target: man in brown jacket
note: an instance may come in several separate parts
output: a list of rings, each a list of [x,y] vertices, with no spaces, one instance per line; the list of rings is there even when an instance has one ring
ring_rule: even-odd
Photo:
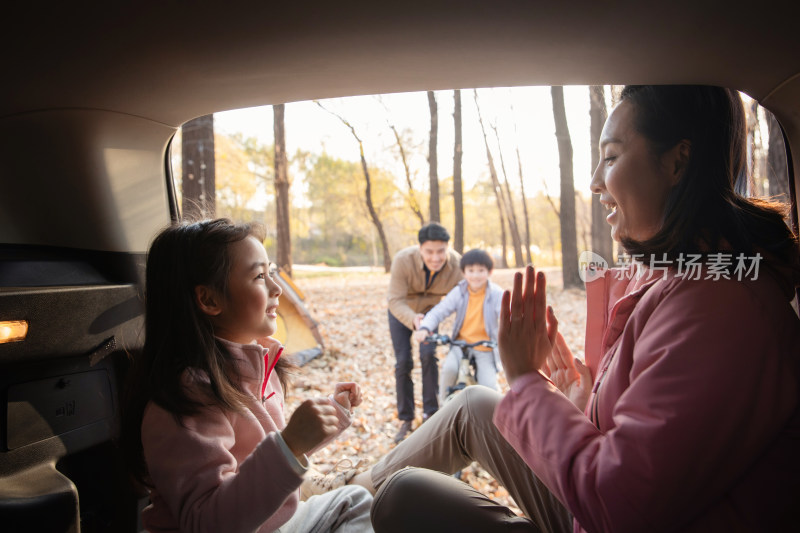
[[[388,297],[389,313],[389,327],[396,358],[395,372],[398,413],[401,425],[394,441],[401,442],[411,430],[414,415],[414,395],[411,374],[413,366],[411,344],[411,335],[418,327],[425,313],[441,300],[463,277],[459,266],[460,255],[448,247],[450,236],[444,227],[434,221],[421,228],[418,235],[419,245],[406,248],[398,252],[393,259]],[[422,374],[423,421],[438,411],[438,364],[435,353],[436,344],[421,343],[419,349]]]

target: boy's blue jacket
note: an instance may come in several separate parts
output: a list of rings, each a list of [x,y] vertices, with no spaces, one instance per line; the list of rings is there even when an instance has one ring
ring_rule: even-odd
[[[457,339],[464,320],[469,299],[468,285],[466,280],[461,280],[442,300],[427,313],[421,323],[420,327],[432,331],[436,329],[440,322],[455,312],[456,316],[451,337]],[[503,290],[501,287],[489,280],[487,284],[483,310],[484,326],[490,340],[497,342],[498,334],[499,320]],[[498,348],[493,348],[495,363],[498,370],[502,369]]]

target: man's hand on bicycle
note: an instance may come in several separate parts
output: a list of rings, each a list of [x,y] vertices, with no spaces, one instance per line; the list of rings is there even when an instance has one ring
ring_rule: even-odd
[[[426,329],[418,329],[413,333],[413,337],[416,342],[421,342],[425,341],[428,336],[432,334],[431,333],[430,331]]]

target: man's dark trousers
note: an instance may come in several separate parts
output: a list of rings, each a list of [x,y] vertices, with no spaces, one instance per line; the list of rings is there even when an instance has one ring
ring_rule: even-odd
[[[398,418],[405,421],[414,420],[414,401],[413,382],[411,378],[411,373],[413,366],[411,340],[412,331],[396,318],[388,311],[390,333],[396,358],[395,370]],[[420,346],[420,356],[422,376],[422,382],[423,410],[424,414],[430,416],[438,410],[438,362],[436,356],[436,344],[422,342]]]

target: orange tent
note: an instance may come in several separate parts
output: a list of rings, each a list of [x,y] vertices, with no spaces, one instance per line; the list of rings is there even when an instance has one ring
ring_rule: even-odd
[[[297,365],[302,365],[322,353],[324,346],[323,341],[318,328],[318,324],[313,318],[304,304],[305,296],[285,272],[279,270],[279,275],[276,279],[283,292],[280,298],[278,310],[278,327],[276,332],[273,336],[283,344],[287,355],[292,355]]]

